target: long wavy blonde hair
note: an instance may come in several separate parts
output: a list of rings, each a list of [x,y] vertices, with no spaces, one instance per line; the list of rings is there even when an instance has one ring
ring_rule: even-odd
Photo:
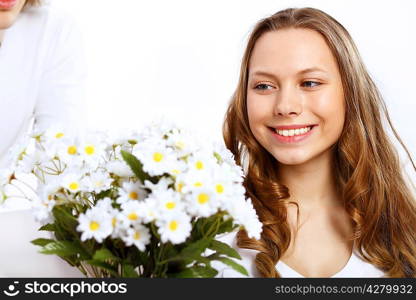
[[[309,8],[294,9],[290,8],[279,12],[258,22],[251,34],[243,57],[238,85],[227,111],[223,126],[223,134],[226,145],[234,155],[237,163],[245,166],[246,172],[245,185],[248,195],[251,199],[264,226],[261,240],[249,239],[245,231],[240,231],[237,236],[237,245],[242,248],[258,250],[255,261],[256,268],[262,277],[281,277],[275,267],[281,256],[288,248],[292,237],[287,218],[288,188],[278,182],[275,158],[257,142],[249,126],[247,108],[247,86],[249,61],[256,42],[264,33],[285,28],[302,28],[314,30],[322,35],[337,61],[343,84],[346,109],[344,128],[338,141],[334,146],[334,175],[345,206],[353,225],[354,233],[352,239],[361,258],[384,271],[387,277],[416,277],[416,202],[409,186],[404,179],[398,154],[387,134],[384,124],[388,124],[395,136],[406,152],[416,172],[416,167],[408,151],[392,125],[384,102],[376,86],[366,70],[358,51],[351,37],[345,28],[333,18],[320,10]]]

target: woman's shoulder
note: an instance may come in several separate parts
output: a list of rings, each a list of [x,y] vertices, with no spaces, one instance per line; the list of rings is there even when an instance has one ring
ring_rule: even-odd
[[[56,7],[50,5],[44,4],[44,5],[32,7],[23,10],[20,14],[18,19],[16,23],[16,27],[20,27],[22,31],[29,33],[30,30],[32,35],[34,31],[38,31],[43,36],[49,37],[52,35],[57,35],[61,34],[65,30],[70,30],[74,26],[75,22],[71,15],[64,11]]]
[[[217,277],[225,278],[246,277],[244,278],[253,277],[259,277],[257,270],[254,263],[256,255],[259,251],[254,250],[239,248],[237,245],[237,234],[238,230],[233,232],[224,234],[218,236],[216,239],[224,243],[225,243],[233,248],[238,252],[242,260],[234,259],[237,263],[241,264],[247,271],[249,275],[248,277],[236,271],[230,267],[217,261],[212,262],[213,267],[217,269],[219,273],[218,273]]]

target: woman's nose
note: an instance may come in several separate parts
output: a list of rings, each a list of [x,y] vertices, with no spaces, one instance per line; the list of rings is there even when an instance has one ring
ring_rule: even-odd
[[[277,116],[299,116],[302,112],[302,104],[301,97],[294,87],[284,87],[279,90],[276,94],[274,113]]]

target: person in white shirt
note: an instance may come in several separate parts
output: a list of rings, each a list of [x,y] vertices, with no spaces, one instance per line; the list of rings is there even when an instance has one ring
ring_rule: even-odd
[[[52,124],[58,122],[66,125],[70,128],[76,126],[83,113],[84,84],[86,75],[85,59],[83,54],[82,39],[74,21],[64,13],[45,5],[32,5],[37,1],[15,0],[0,0],[0,105],[8,113],[3,113],[0,119],[0,167],[4,167],[7,163],[7,151],[27,133],[32,119],[39,130],[45,129]]]
[[[388,124],[402,145],[406,149],[393,127],[381,96],[365,67],[350,35],[342,25],[326,13],[314,8],[285,9],[258,22],[250,36],[242,62],[239,82],[226,114],[223,130],[225,143],[245,170],[245,188],[264,226],[260,240],[249,239],[244,230],[221,238],[238,249],[251,276],[270,277],[416,277],[416,202],[409,183],[405,181],[397,152],[389,138],[384,123]],[[223,276],[236,277],[237,273],[225,269]]]
[[[0,119],[0,168],[6,167],[12,158],[14,145],[23,143],[34,123],[38,130],[43,130],[56,123],[64,124],[68,130],[76,129],[83,113],[84,89],[86,70],[81,36],[74,22],[65,13],[57,11],[37,0],[0,0],[0,105],[2,109],[2,115]],[[38,254],[38,247],[31,245],[29,241],[42,236],[37,230],[41,225],[35,223],[27,205],[11,199],[7,204],[0,207],[0,238],[3,242],[0,252],[0,276],[16,276],[20,277],[33,276],[53,277],[60,276],[77,276],[81,275],[76,269],[71,267],[57,257]]]

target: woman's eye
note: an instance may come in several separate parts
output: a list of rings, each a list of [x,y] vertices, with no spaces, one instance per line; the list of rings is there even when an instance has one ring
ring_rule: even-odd
[[[318,86],[322,83],[319,82],[313,81],[305,81],[300,85],[303,87],[311,88],[314,87]]]
[[[260,90],[269,90],[273,88],[271,85],[265,84],[259,84],[255,86],[255,89]]]

